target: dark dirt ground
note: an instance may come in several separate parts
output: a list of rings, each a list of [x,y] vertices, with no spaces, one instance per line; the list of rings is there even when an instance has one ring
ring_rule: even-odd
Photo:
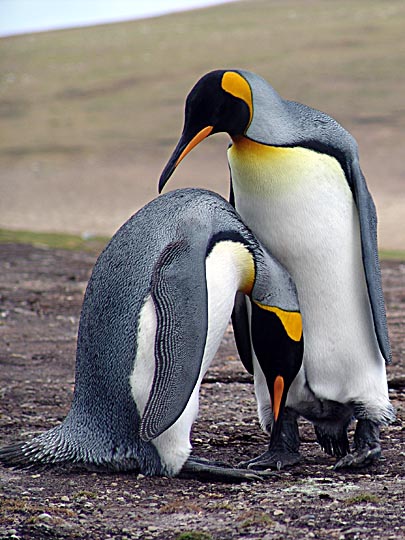
[[[0,539],[50,539],[68,538],[99,539],[222,540],[240,538],[271,540],[282,539],[318,538],[344,540],[355,539],[399,539],[405,536],[404,503],[404,460],[405,310],[405,263],[384,261],[382,268],[394,362],[388,369],[390,394],[398,413],[398,420],[382,432],[383,458],[378,464],[359,472],[337,472],[332,471],[333,459],[322,453],[316,443],[311,426],[303,421],[300,426],[303,460],[296,468],[277,473],[265,481],[235,485],[202,483],[198,481],[86,472],[68,473],[61,469],[38,472],[0,469]],[[95,258],[93,254],[9,244],[0,246],[0,445],[26,438],[53,426],[62,420],[68,411],[74,383],[75,341],[83,292]],[[233,464],[263,452],[267,437],[260,431],[256,416],[252,381],[237,359],[230,327],[201,389],[200,416],[193,429],[194,454],[228,461]]]

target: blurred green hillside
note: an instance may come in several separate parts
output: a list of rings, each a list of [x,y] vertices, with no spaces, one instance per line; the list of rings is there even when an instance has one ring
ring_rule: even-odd
[[[4,228],[81,231],[109,234],[132,212],[156,194],[157,178],[181,131],[184,99],[194,82],[207,71],[221,67],[250,69],[266,77],[284,97],[306,103],[331,114],[355,135],[359,142],[363,167],[383,213],[387,211],[390,227],[390,213],[404,194],[401,184],[404,174],[402,160],[405,120],[404,92],[405,84],[405,5],[404,1],[338,0],[248,0],[206,9],[133,22],[20,36],[0,39],[0,168],[0,226]],[[185,161],[170,188],[183,184],[204,185],[227,194],[226,137],[218,136],[206,142]],[[387,189],[391,198],[385,199]]]

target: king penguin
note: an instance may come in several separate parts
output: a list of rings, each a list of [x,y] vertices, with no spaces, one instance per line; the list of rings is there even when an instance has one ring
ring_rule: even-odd
[[[256,74],[241,70],[217,70],[204,75],[192,89],[186,100],[184,127],[179,141],[160,178],[159,187],[160,192],[180,162],[203,138],[218,132],[227,132],[231,139],[228,156],[231,178],[231,201],[244,221],[262,243],[287,269],[296,283],[303,321],[305,349],[302,368],[290,390],[283,422],[281,444],[275,451],[269,451],[246,465],[254,468],[267,468],[293,465],[300,459],[297,415],[301,415],[313,422],[319,443],[326,452],[337,457],[335,468],[362,467],[380,458],[380,427],[395,418],[389,401],[385,367],[391,358],[377,246],[375,207],[359,165],[357,145],[353,137],[331,117],[306,105],[282,99],[269,83]],[[238,299],[233,318],[235,334],[241,356],[249,357],[249,334],[240,314],[247,310],[243,300]],[[357,420],[353,448],[349,445],[347,430],[353,416]],[[260,364],[253,357],[255,379],[260,383],[262,377]],[[259,384],[257,394],[259,408],[268,397],[262,394],[263,385]]]
[[[276,446],[288,388],[301,367],[303,351],[302,325],[295,285],[283,267],[265,251],[228,202],[215,193],[197,189],[175,190],[156,198],[131,217],[115,234],[96,262],[85,293],[78,332],[74,397],[70,410],[62,424],[32,439],[0,450],[0,462],[9,466],[29,467],[59,463],[98,466],[117,471],[134,471],[149,475],[175,476],[181,473],[189,476],[234,481],[257,479],[259,475],[251,470],[239,470],[191,457],[190,431],[198,412],[200,384],[229,323],[237,290],[252,298],[252,320],[271,320],[272,335],[253,334],[253,345],[264,374],[269,400],[266,410],[269,422],[274,416],[274,435],[272,439]]]

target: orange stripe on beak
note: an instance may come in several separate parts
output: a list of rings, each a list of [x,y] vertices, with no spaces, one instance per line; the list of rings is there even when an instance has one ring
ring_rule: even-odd
[[[283,396],[284,386],[284,381],[283,377],[279,375],[280,376],[277,376],[274,382],[274,394],[273,413],[275,421],[277,421],[279,415],[282,396]]]
[[[187,145],[182,152],[176,162],[175,167],[179,164],[182,160],[197,144],[210,135],[213,129],[213,126],[207,126],[197,133],[193,138]]]

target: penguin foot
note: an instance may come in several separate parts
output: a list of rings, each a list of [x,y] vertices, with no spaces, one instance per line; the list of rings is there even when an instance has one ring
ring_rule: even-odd
[[[369,420],[358,420],[354,437],[354,451],[346,455],[337,462],[334,467],[335,470],[346,468],[360,468],[368,466],[381,457],[381,449],[379,437],[380,429],[378,424]]]
[[[336,426],[322,425],[315,425],[315,431],[317,438],[317,440],[322,449],[328,454],[340,458],[347,455],[350,451],[350,447],[347,435],[347,429],[348,425],[346,422],[345,424]]]
[[[270,449],[257,457],[245,462],[241,462],[238,466],[249,470],[262,471],[269,469],[274,469],[279,470],[290,467],[300,462],[301,456],[299,452],[293,452],[280,448],[273,448],[275,449]]]
[[[178,475],[179,478],[194,479],[202,481],[236,483],[251,481],[261,481],[270,475],[265,473],[255,472],[251,470],[238,468],[234,468],[226,464],[218,462],[211,462],[203,458],[198,458],[190,457],[186,462]]]
[[[284,414],[281,423],[280,434],[274,442],[270,444],[268,450],[261,455],[249,461],[241,463],[237,466],[241,467],[261,471],[259,470],[274,469],[279,470],[283,468],[291,467],[299,462],[301,457],[299,451],[300,440],[297,419],[297,413],[289,407],[285,407]]]
[[[348,468],[361,468],[366,467],[373,463],[374,461],[378,460],[381,455],[381,449],[380,445],[373,448],[366,448],[359,451],[355,451],[348,454],[339,460],[337,462],[334,466],[334,470],[338,470]]]

